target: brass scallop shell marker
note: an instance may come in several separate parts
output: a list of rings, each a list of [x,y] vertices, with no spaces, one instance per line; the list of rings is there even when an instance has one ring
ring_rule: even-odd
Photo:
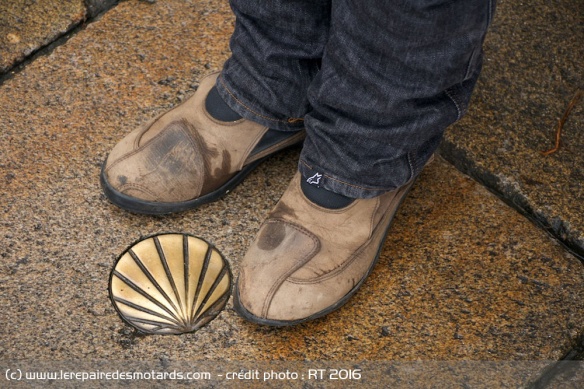
[[[143,332],[154,334],[177,334],[195,331],[213,319],[224,307],[230,295],[231,287],[231,274],[228,264],[216,248],[200,238],[184,234],[160,234],[143,239],[127,249],[119,258],[110,276],[109,291],[113,304],[124,321]]]

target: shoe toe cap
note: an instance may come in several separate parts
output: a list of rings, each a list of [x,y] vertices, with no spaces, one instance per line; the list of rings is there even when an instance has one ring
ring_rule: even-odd
[[[251,321],[276,326],[296,324],[323,316],[342,306],[361,284],[374,262],[374,255],[366,249],[358,254],[348,250],[334,250],[331,243],[318,237],[306,229],[288,221],[277,219],[268,219],[261,228],[255,241],[244,258],[241,266],[240,275],[236,289],[236,307],[242,315]]]
[[[320,250],[320,244],[317,238],[307,231],[282,220],[271,219],[266,221],[260,230],[257,239],[248,251],[242,263],[239,279],[237,287],[240,305],[250,314],[261,320],[287,320],[296,315],[295,308],[296,303],[295,297],[291,296],[283,304],[280,302],[283,289],[287,289],[287,278],[313,257]]]
[[[204,162],[196,144],[194,144],[186,132],[183,123],[171,123],[145,142],[140,142],[140,138],[144,132],[132,132],[114,147],[106,162],[103,174],[104,178],[112,189],[127,196],[134,197],[144,201],[175,202],[189,200],[196,197],[200,194],[204,175]]]
[[[326,300],[330,298],[315,284],[308,282],[298,282],[291,277],[295,272],[317,255],[320,249],[320,242],[313,234],[295,225],[282,220],[270,219],[261,227],[258,237],[247,253],[242,263],[237,289],[238,302],[248,318],[260,322],[265,321],[284,324],[303,319],[317,312],[322,304],[327,304]]]
[[[279,284],[276,290],[267,296],[261,292],[261,288],[255,288],[238,283],[237,287],[239,311],[244,313],[244,317],[259,323],[273,325],[292,325],[317,318],[335,310],[344,304],[349,293],[359,281],[347,279],[347,285],[338,285],[339,279],[333,279],[308,283],[301,283],[291,277]]]

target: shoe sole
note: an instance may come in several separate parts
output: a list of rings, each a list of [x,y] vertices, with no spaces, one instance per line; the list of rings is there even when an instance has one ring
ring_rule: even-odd
[[[106,162],[103,163],[100,175],[100,182],[105,195],[113,204],[125,210],[133,213],[151,215],[165,215],[184,211],[196,208],[202,205],[216,201],[227,194],[243,181],[254,169],[264,161],[276,153],[297,146],[303,142],[303,137],[299,137],[300,140],[294,143],[289,143],[289,141],[283,141],[284,146],[246,165],[219,188],[205,195],[190,200],[179,202],[163,202],[147,201],[136,198],[117,191],[114,187],[110,185],[106,178],[105,171]],[[271,145],[263,148],[277,147],[276,145]],[[294,136],[289,137],[294,139]]]
[[[110,185],[105,177],[105,162],[102,168],[100,179],[101,185],[106,196],[112,203],[121,208],[132,213],[152,215],[164,215],[186,211],[217,200],[224,196],[234,188],[262,162],[269,157],[265,157],[247,165],[222,186],[214,191],[194,199],[181,202],[154,202],[141,200],[124,194],[116,190]]]
[[[239,277],[238,277],[233,297],[234,310],[245,319],[256,324],[265,325],[276,327],[284,327],[296,325],[322,317],[338,309],[348,302],[359,289],[374,269],[379,259],[380,254],[385,244],[389,230],[392,226],[395,215],[416,181],[414,180],[409,185],[390,218],[381,241],[375,257],[366,273],[358,283],[344,296],[336,303],[316,313],[305,318],[290,321],[280,320],[274,320],[261,318],[254,315],[250,312],[241,304],[239,296],[239,289],[237,286],[239,282]]]

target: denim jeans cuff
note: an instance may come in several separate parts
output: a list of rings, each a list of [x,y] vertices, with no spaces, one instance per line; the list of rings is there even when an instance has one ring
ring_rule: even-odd
[[[357,183],[352,183],[321,168],[310,164],[301,158],[298,165],[299,172],[302,174],[303,179],[312,184],[317,185],[333,192],[352,198],[374,198],[394,189],[395,188],[379,188],[362,186]]]
[[[304,118],[285,118],[281,119],[275,118],[257,108],[252,108],[252,104],[245,102],[237,92],[237,88],[233,87],[228,78],[222,74],[218,77],[216,86],[219,94],[229,107],[244,118],[263,125],[271,129],[282,131],[298,131],[304,127]]]

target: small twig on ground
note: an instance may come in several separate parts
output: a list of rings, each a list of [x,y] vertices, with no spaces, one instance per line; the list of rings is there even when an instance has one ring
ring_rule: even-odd
[[[545,156],[552,154],[559,150],[560,146],[560,142],[562,130],[567,119],[571,111],[578,101],[582,96],[582,90],[578,89],[570,102],[561,119],[559,120],[556,132],[556,140],[555,147],[551,149],[546,151],[542,151],[541,154]]]

